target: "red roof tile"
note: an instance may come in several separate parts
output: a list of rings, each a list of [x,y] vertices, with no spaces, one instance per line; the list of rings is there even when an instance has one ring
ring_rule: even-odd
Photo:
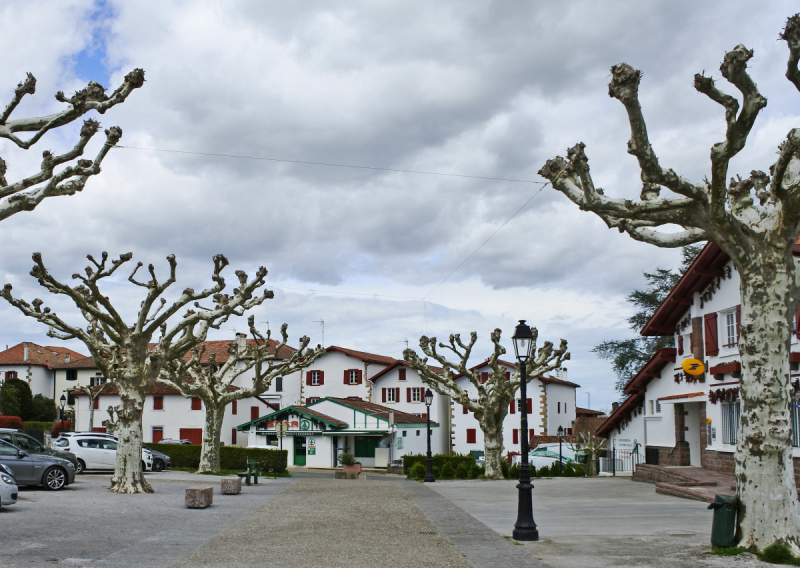
[[[602,411],[588,409],[577,407],[575,408],[577,418],[578,417],[588,417],[603,416],[605,413]]]
[[[389,373],[393,369],[400,366],[411,368],[409,364],[404,361],[398,360],[394,362],[394,363],[382,370],[370,379],[373,383],[374,382],[381,377]],[[444,372],[443,368],[431,365],[427,367],[435,373],[440,374]]]
[[[390,411],[394,413],[394,419],[395,423],[406,424],[420,424],[426,422],[423,418],[412,414],[400,411],[370,402],[342,398],[328,397],[312,404],[316,404],[324,400],[331,400],[381,418],[388,420]]]
[[[363,352],[336,346],[330,346],[325,348],[326,351],[331,352],[339,352],[344,354],[361,360],[368,363],[374,363],[390,365],[398,361],[391,357],[380,355]]]
[[[0,352],[0,365],[32,365],[43,366],[50,368],[65,363],[67,356],[71,359],[82,359],[87,356],[63,347],[41,346],[31,342],[23,342],[4,351]],[[26,344],[28,348],[28,358],[25,360],[25,348]]]

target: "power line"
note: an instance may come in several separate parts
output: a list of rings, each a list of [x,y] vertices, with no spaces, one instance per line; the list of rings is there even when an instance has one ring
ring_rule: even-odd
[[[423,298],[414,296],[390,295],[356,292],[325,290],[302,288],[285,286],[275,283],[273,287],[282,289],[304,291],[319,293],[325,293],[349,295],[354,295],[371,297],[394,298],[403,299],[420,300]]]
[[[115,145],[114,148],[140,150],[191,155],[196,155],[276,162],[309,165],[380,171],[449,177],[523,183],[544,185],[548,183],[531,180],[507,178],[436,172],[357,165],[285,159],[239,155],[188,151]]]

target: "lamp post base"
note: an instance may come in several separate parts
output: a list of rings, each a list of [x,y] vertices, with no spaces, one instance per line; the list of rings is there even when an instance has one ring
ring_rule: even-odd
[[[517,541],[539,541],[539,534],[537,529],[525,528],[527,529],[514,529],[512,532],[512,538]]]
[[[426,482],[436,482],[433,472],[432,467],[432,458],[429,453],[429,455],[426,460],[426,474],[423,481]]]
[[[529,480],[523,480],[517,485],[518,491],[518,516],[512,532],[512,539],[519,541],[539,541],[539,535],[537,527],[533,518],[532,505],[532,492],[533,486]],[[527,464],[523,464],[523,469],[522,474],[527,478]]]

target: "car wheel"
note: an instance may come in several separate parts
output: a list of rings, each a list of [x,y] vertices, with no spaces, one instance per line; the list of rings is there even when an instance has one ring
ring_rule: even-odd
[[[43,478],[43,485],[45,489],[52,490],[60,490],[66,485],[67,481],[66,471],[58,467],[52,467],[45,471]]]
[[[152,471],[159,472],[163,471],[165,465],[162,459],[156,459],[153,463]]]
[[[86,468],[85,462],[83,460],[79,459],[77,461],[76,474],[79,474],[84,472]]]

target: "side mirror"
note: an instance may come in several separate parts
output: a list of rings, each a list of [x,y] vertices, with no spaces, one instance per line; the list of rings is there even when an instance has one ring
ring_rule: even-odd
[[[20,450],[17,455],[18,459],[21,459],[29,456],[29,454],[27,452]]]

